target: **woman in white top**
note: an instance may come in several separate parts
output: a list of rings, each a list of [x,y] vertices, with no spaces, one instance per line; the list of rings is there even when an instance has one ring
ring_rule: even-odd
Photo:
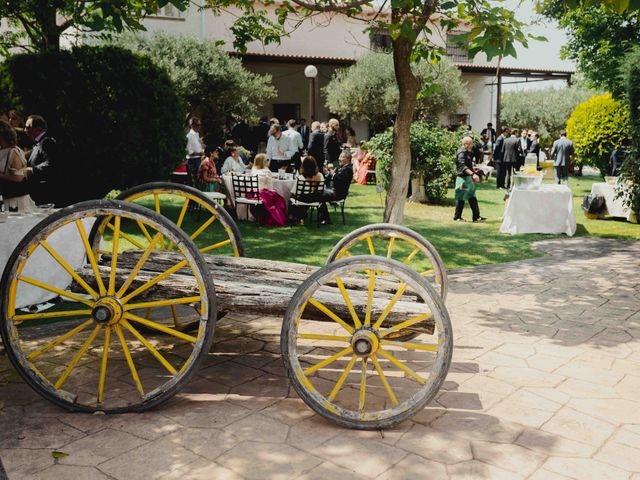
[[[19,210],[26,210],[31,204],[29,195],[24,193],[27,190],[21,185],[25,177],[25,170],[27,163],[23,151],[17,145],[17,134],[13,127],[6,121],[0,120],[0,193],[5,201],[10,198],[9,206],[17,206]]]
[[[243,173],[245,170],[247,168],[242,160],[236,147],[231,147],[229,150],[230,155],[225,161],[222,167],[221,172],[223,175],[227,173]]]
[[[265,188],[272,189],[273,187],[273,178],[269,169],[269,162],[268,158],[266,154],[258,154],[254,159],[253,166],[251,172],[259,177],[258,179],[259,189]]]

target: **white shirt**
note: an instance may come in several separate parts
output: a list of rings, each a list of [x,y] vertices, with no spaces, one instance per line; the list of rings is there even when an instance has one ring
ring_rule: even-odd
[[[225,161],[223,165],[221,171],[223,175],[230,172],[243,173],[246,167],[244,163],[240,157],[238,157],[237,161],[230,155]]]
[[[186,157],[188,158],[193,157],[197,157],[201,156],[203,152],[203,148],[200,139],[199,134],[192,129],[191,128],[189,132],[186,136],[187,140],[187,144],[186,149],[187,153]]]
[[[267,145],[267,149],[266,153],[268,158],[271,160],[289,160],[297,150],[296,147],[292,147],[289,137],[282,134],[278,140],[274,135],[270,136]]]
[[[301,134],[293,129],[289,129],[281,133],[285,136],[288,137],[295,150],[296,146],[298,150],[302,150],[304,148]]]

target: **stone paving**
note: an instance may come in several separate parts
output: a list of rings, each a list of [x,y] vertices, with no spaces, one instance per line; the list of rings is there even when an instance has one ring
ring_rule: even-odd
[[[110,416],[66,413],[42,400],[19,380],[3,354],[0,358],[0,455],[9,479],[303,479],[406,479],[615,479],[640,480],[640,242],[594,239],[540,241],[534,248],[547,253],[546,257],[515,263],[452,271],[447,303],[456,335],[452,367],[443,388],[431,405],[407,422],[385,432],[361,432],[342,429],[319,418],[290,391],[279,356],[280,319],[228,316],[218,325],[216,349],[187,389],[151,413]]]

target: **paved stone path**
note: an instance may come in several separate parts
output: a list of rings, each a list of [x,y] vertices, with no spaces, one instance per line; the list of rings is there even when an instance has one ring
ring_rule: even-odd
[[[640,480],[640,242],[577,239],[540,242],[535,247],[550,254],[542,258],[515,263],[453,271],[447,303],[456,335],[453,365],[442,390],[429,407],[409,421],[382,433],[345,430],[323,421],[290,392],[279,356],[280,319],[228,316],[218,325],[216,349],[189,387],[165,405],[149,413],[112,416],[66,413],[42,400],[20,381],[3,354],[0,359],[0,455],[9,479],[259,479],[330,479],[334,478],[423,479],[613,479]],[[55,460],[52,451],[67,454]]]

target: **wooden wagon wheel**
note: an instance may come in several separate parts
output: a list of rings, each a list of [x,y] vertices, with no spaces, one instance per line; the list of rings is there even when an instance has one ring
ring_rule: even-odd
[[[330,254],[326,262],[328,264],[338,259],[356,255],[377,255],[396,260],[410,267],[430,280],[445,302],[449,283],[443,261],[434,246],[423,237],[407,227],[392,224],[382,223],[368,225],[353,231],[338,242]]]
[[[425,278],[400,262],[377,256],[357,256],[335,261],[312,274],[297,290],[284,317],[281,339],[282,354],[290,380],[299,396],[317,413],[343,426],[360,429],[381,429],[405,420],[424,407],[436,394],[445,378],[450,364],[453,345],[451,325],[446,309],[440,296]],[[389,340],[389,335],[398,330],[420,323],[429,320],[430,329],[409,342]],[[337,292],[341,295],[349,315],[341,317],[325,305],[325,301]],[[318,312],[323,312],[326,322],[310,319],[318,317]]]
[[[35,226],[16,247],[5,268],[0,287],[1,315],[0,332],[10,360],[27,383],[41,395],[56,404],[73,411],[101,411],[112,413],[144,410],[155,406],[172,396],[187,382],[212,344],[216,315],[214,285],[202,254],[185,233],[164,217],[140,206],[119,201],[100,200],[81,203],[54,213]],[[149,321],[141,316],[145,308],[168,305],[183,309],[198,322],[197,333],[186,334],[175,329],[169,319]],[[175,245],[174,263],[161,273],[143,276],[145,263],[154,257],[153,247],[162,237]],[[88,238],[91,225],[107,216],[114,224],[114,233],[108,237],[109,254],[99,257],[95,255]],[[46,311],[35,313],[23,308],[30,289],[47,292],[64,300]],[[149,246],[143,250],[126,240],[131,232],[141,226],[153,237]],[[52,285],[48,279],[55,268],[67,275],[69,287]],[[187,295],[174,293],[167,287],[182,280],[194,285]],[[134,250],[138,261],[127,266],[118,260],[127,250]],[[41,262],[45,256],[50,265],[43,269]]]

